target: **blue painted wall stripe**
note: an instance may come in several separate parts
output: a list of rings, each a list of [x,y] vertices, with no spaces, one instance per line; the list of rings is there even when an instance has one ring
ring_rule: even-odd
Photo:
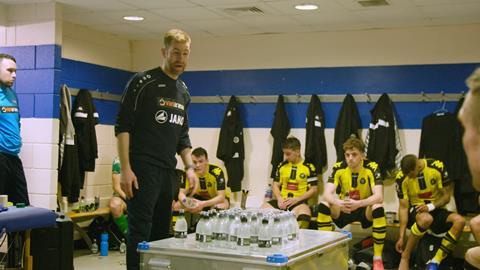
[[[185,72],[182,77],[189,87],[191,94],[195,96],[234,95],[321,94],[332,94],[345,95],[347,90],[352,94],[373,93],[418,93],[422,90],[426,93],[438,93],[442,91],[449,93],[458,93],[466,90],[465,79],[479,64],[444,64],[442,65],[415,65],[393,66],[354,67],[275,69],[215,71],[195,71]],[[134,73],[66,59],[62,59],[62,81],[67,83],[70,87],[92,89],[107,89],[109,93],[121,94],[126,83]],[[416,129],[421,127],[421,122],[424,117],[441,107],[441,103],[411,103],[395,103],[400,128]],[[226,104],[191,104],[189,111],[191,127],[200,127],[219,128],[222,122]],[[276,104],[242,104],[242,111],[245,128],[270,128]],[[114,125],[118,104],[114,102],[95,100],[97,109],[100,113],[100,123]],[[294,104],[288,103],[287,110],[293,128],[304,128],[306,111],[308,104]],[[326,127],[331,129],[335,126],[341,103],[323,103],[326,120]],[[370,120],[370,111],[375,104],[358,103],[363,128],[367,128]],[[446,107],[453,112],[456,102],[449,102]]]
[[[415,65],[392,66],[352,67],[310,68],[275,69],[241,70],[185,72],[182,76],[190,90],[192,95],[206,96],[223,95],[262,95],[295,94],[345,94],[348,90],[351,94],[368,92],[372,94],[385,92],[392,93],[418,93],[422,91],[427,93],[444,91],[449,94],[466,90],[464,80],[479,64],[470,64]]]

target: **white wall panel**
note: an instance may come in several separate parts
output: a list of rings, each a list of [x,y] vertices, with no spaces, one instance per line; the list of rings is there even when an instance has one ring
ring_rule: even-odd
[[[54,210],[57,208],[57,204],[56,199],[57,201],[56,195],[52,195],[34,194],[29,194],[29,199],[32,206],[45,208],[49,209]]]
[[[74,60],[127,70],[132,70],[132,58],[129,40],[120,38],[110,34],[92,30],[82,26],[76,25],[71,23],[63,22],[62,47],[62,57]]]
[[[47,143],[58,144],[59,140],[59,119],[52,119],[30,118],[21,118],[21,135],[23,143]]]
[[[56,144],[34,144],[34,155],[33,157],[34,161],[33,166],[34,168],[49,169],[58,169],[58,164],[59,146]]]
[[[29,194],[38,194],[51,195],[55,195],[57,191],[57,184],[58,174],[56,170],[40,169],[31,169],[25,168],[25,174],[27,181],[27,183]]]
[[[248,69],[311,67],[361,66],[384,65],[431,64],[480,62],[480,57],[477,46],[480,42],[480,24],[467,25],[370,30],[305,33],[282,35],[260,35],[211,38],[213,37],[192,39],[192,52],[187,70],[215,70]],[[161,64],[161,41],[133,41],[133,70],[146,70]]]

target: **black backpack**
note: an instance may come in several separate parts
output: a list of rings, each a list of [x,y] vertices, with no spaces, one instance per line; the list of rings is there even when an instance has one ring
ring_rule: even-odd
[[[371,247],[367,238],[360,241],[359,243],[355,244],[353,249],[357,249],[357,250],[353,255],[354,262],[357,264],[363,262],[371,267],[373,263],[373,245]],[[383,262],[385,269],[390,269],[397,268],[399,264],[401,255],[395,250],[395,245],[392,241],[385,239],[383,252],[382,257]],[[370,246],[369,248],[358,249],[365,246]],[[371,243],[373,244],[373,240]]]
[[[437,251],[441,244],[442,238],[434,236],[430,234],[426,234],[419,240],[416,250],[412,254],[410,262],[412,269],[416,269],[421,270],[425,269],[426,263],[434,257]],[[452,255],[448,255],[441,263],[439,269],[442,270],[447,270],[462,269],[463,265],[461,261],[454,259]],[[460,269],[458,264],[461,264]]]

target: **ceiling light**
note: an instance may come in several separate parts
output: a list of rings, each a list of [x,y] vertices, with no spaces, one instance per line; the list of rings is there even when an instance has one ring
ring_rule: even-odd
[[[138,16],[124,16],[123,19],[129,21],[143,21],[144,19],[144,17]]]
[[[318,6],[314,4],[297,4],[299,5],[295,5],[295,9],[300,10],[314,10],[318,9]]]

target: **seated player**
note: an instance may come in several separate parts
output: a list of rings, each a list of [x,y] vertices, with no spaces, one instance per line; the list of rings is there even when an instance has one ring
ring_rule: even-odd
[[[409,261],[412,250],[418,241],[426,232],[429,229],[437,234],[447,232],[441,241],[441,245],[436,252],[434,256],[427,264],[427,269],[434,270],[438,269],[441,262],[452,250],[464,229],[465,221],[463,217],[456,213],[448,211],[445,207],[448,203],[450,199],[452,191],[452,186],[450,180],[442,162],[438,160],[430,159],[419,159],[414,155],[409,154],[403,157],[401,161],[401,171],[396,175],[397,191],[398,197],[400,201],[399,210],[400,228],[399,233],[399,238],[396,244],[397,251],[402,253],[401,261],[399,267],[400,270],[409,269]],[[407,227],[412,231],[403,250],[405,231]]]
[[[285,159],[282,163],[280,163],[277,169],[272,188],[275,199],[269,201],[263,204],[261,208],[274,208],[292,211],[295,215],[300,228],[308,229],[310,223],[311,211],[307,204],[307,200],[315,195],[317,191],[317,177],[314,165],[308,163],[303,160],[300,151],[301,146],[299,140],[294,137],[289,137],[283,142],[282,147]]]
[[[112,164],[112,182],[113,194],[109,202],[109,206],[111,214],[115,223],[124,236],[126,236],[128,229],[128,223],[126,213],[127,213],[126,196],[120,185],[121,179],[121,174],[120,176],[121,170],[120,161],[118,157],[115,157]]]
[[[367,160],[364,155],[365,149],[364,143],[360,139],[354,138],[350,138],[343,145],[345,161],[337,162],[334,166],[331,175],[326,184],[323,196],[323,201],[318,206],[317,226],[319,230],[332,231],[334,228],[332,221],[340,228],[356,221],[361,222],[362,228],[368,228],[372,226],[372,236],[374,240],[373,251],[374,251],[373,262],[373,270],[384,270],[382,256],[384,241],[386,234],[386,220],[383,205],[383,185],[377,163]]]
[[[196,192],[192,192],[188,186],[188,182],[184,180],[180,183],[180,187],[178,195],[178,202],[175,203],[173,209],[177,211],[182,208],[191,213],[198,213],[203,210],[213,207],[219,209],[228,209],[230,205],[229,200],[229,193],[227,193],[226,182],[223,170],[219,167],[213,164],[209,164],[207,151],[200,146],[192,151],[192,160],[195,166],[195,172],[199,179],[199,186]]]

